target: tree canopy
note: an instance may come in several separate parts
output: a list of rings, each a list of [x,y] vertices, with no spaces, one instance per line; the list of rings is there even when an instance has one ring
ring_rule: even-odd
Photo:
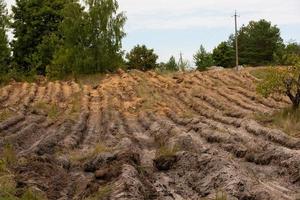
[[[273,64],[286,64],[286,56],[290,58],[288,60],[292,59],[289,53],[289,57],[285,53],[289,50],[284,47],[283,41],[280,35],[280,29],[276,26],[265,20],[261,20],[257,21],[252,21],[247,25],[243,25],[238,32],[238,40],[239,60],[241,65],[248,65],[255,66]],[[225,67],[231,67],[235,65],[235,39],[234,35],[231,35],[228,40],[220,43],[213,51],[213,58],[215,65],[219,65]]]
[[[206,70],[208,66],[209,67],[214,65],[214,62],[213,57],[211,53],[207,52],[203,46],[202,44],[199,49],[194,56],[194,61],[196,65],[198,70]]]
[[[266,75],[264,79],[260,82],[257,88],[258,92],[265,96],[266,97],[273,94],[283,94],[287,96],[288,96],[292,103],[294,109],[298,109],[300,104],[300,61],[296,66],[292,67],[280,68],[269,68],[264,72]]]
[[[178,71],[179,69],[179,67],[177,63],[176,64],[176,60],[174,56],[171,56],[168,62],[165,64],[166,70],[171,71]]]
[[[9,60],[10,56],[10,51],[8,43],[8,41],[6,33],[8,26],[8,16],[6,8],[6,6],[3,0],[0,0],[0,73],[5,73],[8,69]]]
[[[221,42],[217,47],[213,49],[213,52],[212,57],[214,61],[214,64],[218,66],[227,67],[233,67],[235,64],[235,53],[234,49],[229,42]]]
[[[13,53],[13,57],[19,69],[27,72],[33,70],[37,69],[41,74],[45,74],[45,67],[50,63],[55,49],[47,47],[49,39],[49,37],[53,37],[53,34],[58,36],[58,27],[63,18],[61,12],[68,0],[16,0],[16,5],[12,7],[13,17],[13,21],[12,26],[14,35],[14,39],[12,43]]]
[[[239,53],[240,63],[243,64],[256,66],[261,65],[271,64],[273,61],[273,54],[279,51],[283,44],[283,41],[280,35],[280,31],[278,27],[273,25],[269,22],[265,20],[260,20],[258,21],[252,21],[246,26],[242,26],[238,33],[239,49]],[[234,41],[234,37],[231,37],[230,39],[233,47]]]
[[[127,64],[129,69],[138,69],[144,71],[154,69],[158,66],[157,61],[158,57],[159,56],[154,53],[154,49],[148,49],[145,45],[139,46],[141,45],[137,45],[126,55],[126,59],[128,60]]]

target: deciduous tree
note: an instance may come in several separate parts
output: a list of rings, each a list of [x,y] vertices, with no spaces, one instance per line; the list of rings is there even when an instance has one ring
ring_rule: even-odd
[[[56,53],[53,61],[47,72],[49,76],[60,76],[69,73],[77,74],[84,73],[107,72],[114,71],[122,62],[122,40],[126,34],[123,29],[126,19],[126,18],[123,12],[118,12],[119,7],[116,0],[89,0],[85,1],[85,7],[81,6],[77,1],[67,4],[63,12],[63,16],[64,18],[59,29],[63,37],[63,40],[60,48]]]
[[[292,103],[294,109],[298,109],[300,104],[300,63],[298,63],[297,67],[275,68],[270,68],[265,72],[266,74],[265,78],[260,82],[257,88],[257,89],[262,95],[267,96],[274,93],[283,94],[287,96],[288,96]]]

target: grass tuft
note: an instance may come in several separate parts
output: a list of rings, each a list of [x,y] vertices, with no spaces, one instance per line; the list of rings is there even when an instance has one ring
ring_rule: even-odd
[[[98,154],[106,152],[111,152],[112,150],[104,145],[100,143],[98,143],[91,149],[86,153],[84,154],[79,153],[81,152],[72,152],[70,155],[70,160],[74,162],[82,162],[84,161],[92,158]]]
[[[215,200],[227,200],[227,196],[224,192],[220,191],[218,192],[217,192]]]
[[[250,74],[256,78],[262,80],[266,79],[270,74],[271,73],[272,73],[271,69],[273,68],[271,67],[267,67],[265,68],[257,68],[250,71]]]
[[[256,120],[270,127],[271,128],[277,128],[292,136],[296,137],[300,137],[300,109],[296,110],[292,108],[286,108],[279,111],[277,111],[271,114],[259,114],[255,116]]]
[[[70,112],[68,113],[68,117],[75,120],[79,115],[80,114],[81,100],[82,93],[80,92],[79,92],[72,94],[72,96],[70,97],[70,101],[69,105],[71,106]]]
[[[171,148],[166,146],[162,146],[158,149],[157,153],[157,157],[162,156],[172,156],[176,155],[177,152],[180,151],[180,148],[176,146]]]
[[[159,92],[152,88],[148,85],[146,80],[144,78],[143,81],[139,83],[139,84],[137,87],[137,93],[139,97],[143,99],[142,106],[142,110],[152,110],[158,106],[161,102],[164,102],[164,100],[162,96],[161,96]]]
[[[52,120],[56,120],[62,112],[61,108],[56,104],[48,104],[44,102],[40,101],[33,105],[33,110],[38,113],[42,113],[47,115],[48,118]]]
[[[110,196],[112,192],[112,188],[111,185],[108,185],[100,187],[98,191],[90,197],[85,200],[104,200],[109,199]]]
[[[5,109],[6,110],[0,111],[0,122],[2,122],[8,119],[12,116],[13,116],[13,112],[9,110]]]

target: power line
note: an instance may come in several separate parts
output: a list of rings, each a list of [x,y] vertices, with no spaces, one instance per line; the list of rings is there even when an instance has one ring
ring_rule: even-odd
[[[236,14],[238,13],[237,12],[236,10],[234,15],[235,21],[235,40],[236,56],[236,66],[238,69],[239,63],[239,58],[238,43],[238,35],[237,22],[237,18],[240,16]]]

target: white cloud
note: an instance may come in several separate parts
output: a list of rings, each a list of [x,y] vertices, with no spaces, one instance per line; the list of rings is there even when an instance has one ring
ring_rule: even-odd
[[[300,24],[300,0],[226,0],[118,0],[121,10],[126,12],[128,18],[127,27],[127,31],[142,30],[154,30],[177,29],[183,29],[203,27],[203,28],[212,27],[210,28],[232,26],[232,20],[231,16],[236,8],[240,14],[240,24],[246,23],[250,20],[255,20],[263,18],[271,21],[275,24],[282,25]],[[14,0],[5,0],[9,8],[14,2]]]
[[[128,18],[127,29],[129,31],[151,29],[157,30],[162,29],[184,29],[198,27],[213,27],[225,27],[233,24],[231,16],[236,8],[241,15],[240,20],[241,24],[246,23],[250,20],[254,20],[263,18],[271,21],[276,24],[281,25],[300,24],[300,0],[267,0],[263,1],[259,0],[244,1],[238,0],[183,0],[120,0],[119,2],[121,9],[125,11]]]

